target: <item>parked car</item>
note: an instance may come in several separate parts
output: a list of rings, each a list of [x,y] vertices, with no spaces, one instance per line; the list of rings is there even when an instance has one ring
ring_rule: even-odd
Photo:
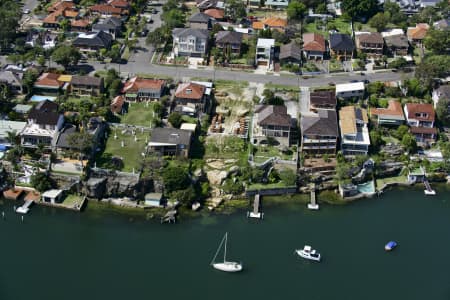
[[[30,9],[24,9],[23,12],[25,14],[30,14],[31,10],[30,12]]]
[[[149,31],[148,29],[144,29],[141,33],[141,37],[143,37],[148,36],[146,35],[150,32]]]

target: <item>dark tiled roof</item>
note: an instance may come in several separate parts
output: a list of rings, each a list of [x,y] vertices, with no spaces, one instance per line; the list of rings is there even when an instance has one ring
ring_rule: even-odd
[[[109,34],[102,31],[99,32],[92,32],[84,34],[82,34],[76,38],[73,42],[74,47],[75,46],[88,46],[93,47],[108,48],[111,44],[112,40],[112,36]]]
[[[28,117],[28,119],[33,120],[38,124],[56,125],[58,121],[60,114],[56,111],[58,110],[58,106],[57,104],[53,102],[48,100],[44,100],[44,101],[39,102],[35,107],[30,110]]]
[[[175,28],[174,30],[173,28],[172,34],[177,37],[182,37],[193,36],[199,38],[208,39],[209,35],[209,31],[206,29],[183,28],[182,28]]]
[[[404,48],[408,48],[409,46],[408,40],[406,36],[401,34],[400,35],[386,36],[384,39],[387,46],[388,47]]]
[[[71,83],[75,85],[81,85],[90,86],[101,87],[103,79],[98,77],[90,76],[81,76],[74,75],[72,78]]]
[[[221,31],[217,33],[216,38],[216,42],[220,43],[233,44],[241,44],[242,42],[243,34],[238,32],[232,31]]]
[[[164,143],[184,145],[190,145],[192,132],[188,131],[174,128],[159,128],[159,127],[152,130],[150,139],[150,143]]]
[[[301,130],[303,134],[317,135],[338,136],[338,125],[336,112],[333,110],[318,110],[318,114],[314,116],[301,116]]]
[[[366,43],[370,43],[381,44],[384,42],[383,38],[381,34],[377,32],[371,32],[373,33],[368,33],[357,35],[357,40],[358,38],[360,42]]]
[[[285,106],[267,105],[260,105],[262,106],[257,106],[255,112],[259,113],[258,114],[258,124],[262,126],[266,125],[291,126],[291,116],[287,113],[287,109]]]
[[[69,141],[69,136],[74,133],[77,132],[77,129],[75,125],[70,124],[66,124],[58,135],[56,146],[60,148],[72,148],[69,144],[68,139]]]
[[[353,51],[355,47],[352,39],[350,35],[337,33],[336,34],[332,34],[330,37],[330,48],[334,50],[345,51]]]
[[[194,14],[189,18],[189,22],[198,23],[208,23],[210,21],[211,17],[208,15],[201,12],[199,12]]]
[[[310,103],[313,105],[318,106],[318,105],[322,106],[326,105],[335,107],[337,103],[334,91],[319,91],[315,92],[311,92],[310,95]]]
[[[280,59],[293,58],[297,60],[301,60],[301,49],[299,45],[293,41],[291,43],[283,45],[280,48],[280,52],[279,57]]]

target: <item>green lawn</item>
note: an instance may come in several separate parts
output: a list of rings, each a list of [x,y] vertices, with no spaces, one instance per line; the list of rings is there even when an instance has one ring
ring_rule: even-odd
[[[136,125],[148,127],[152,127],[151,126],[153,119],[153,106],[155,102],[150,103],[144,102],[134,102],[129,104],[129,108],[126,114],[120,116],[120,123],[125,124]]]
[[[269,89],[278,91],[282,91],[289,92],[287,91],[294,92],[299,92],[300,90],[300,88],[299,87],[283,85],[270,83],[266,83],[265,86],[266,89]]]
[[[141,153],[145,151],[146,137],[148,142],[149,133],[144,131],[142,134],[140,130],[136,130],[136,135],[137,141],[135,141],[135,137],[129,132],[124,132],[120,129],[112,129],[107,141],[105,149],[101,155],[97,157],[96,162],[97,167],[104,168],[111,168],[111,157],[118,157],[122,158],[123,166],[122,171],[131,172],[134,168],[136,173],[141,165],[142,157]],[[122,140],[124,144],[122,148]]]
[[[329,68],[330,72],[336,72],[343,71],[342,63],[336,60],[330,60],[329,64]]]
[[[248,83],[247,81],[243,81],[223,80],[217,80],[214,82],[215,88],[216,90],[221,91],[225,91],[231,93],[235,95],[242,95],[243,91],[244,88],[248,87]]]
[[[276,183],[260,184],[261,183],[253,184],[252,184],[248,186],[247,190],[258,190],[275,188],[294,187],[296,186],[288,186],[282,181],[280,181]]]
[[[382,186],[386,184],[399,183],[406,183],[406,176],[398,176],[394,177],[391,177],[379,179],[376,180],[376,184],[377,188],[381,188]]]
[[[292,151],[292,154],[285,154],[275,147],[269,146],[265,147],[263,146],[259,146],[258,148],[257,146],[254,156],[254,162],[257,163],[262,163],[268,159],[274,157],[278,157],[284,160],[292,160],[294,151]]]
[[[74,207],[77,205],[81,205],[83,198],[77,195],[68,195],[64,200],[62,203],[65,206],[70,207]]]

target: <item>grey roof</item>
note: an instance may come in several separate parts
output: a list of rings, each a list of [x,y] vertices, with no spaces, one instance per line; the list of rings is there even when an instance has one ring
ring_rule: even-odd
[[[77,132],[77,129],[75,125],[70,124],[66,124],[58,135],[56,143],[56,146],[59,148],[72,148],[69,144],[68,139],[69,141],[69,136],[74,133]]]
[[[310,103],[315,106],[319,105],[323,106],[326,105],[335,107],[337,103],[335,93],[334,91],[318,91],[314,92],[310,92]]]
[[[192,132],[188,131],[174,128],[161,128],[157,127],[152,130],[150,139],[150,143],[164,143],[182,145],[190,145]]]
[[[292,118],[287,112],[287,108],[283,105],[284,106],[278,105],[257,105],[254,112],[258,113],[258,125],[270,125],[287,126],[291,126],[291,122]]]
[[[442,85],[437,89],[439,94],[439,99],[443,99],[450,100],[450,85]]]
[[[332,110],[318,110],[317,115],[302,116],[300,124],[301,128],[302,134],[322,135],[333,136],[338,136],[338,127],[337,116],[336,111]]]
[[[209,23],[211,19],[212,18],[208,15],[201,12],[199,12],[194,14],[189,18],[189,22],[196,23]]]
[[[219,31],[216,35],[216,42],[220,43],[229,44],[240,44],[242,43],[243,35],[242,33],[233,31]]]
[[[93,30],[98,31],[102,31],[116,30],[120,29],[122,25],[122,21],[119,19],[115,17],[111,17],[104,20],[104,21],[93,25]]]
[[[197,38],[206,39],[208,39],[209,35],[209,31],[206,29],[183,28],[182,28],[174,28],[172,32],[173,36],[178,37],[184,37],[193,36]]]
[[[389,47],[404,48],[408,48],[409,46],[408,40],[406,36],[401,34],[402,35],[398,35],[388,36],[384,37],[385,42],[388,48]]]
[[[300,61],[302,57],[301,52],[302,51],[300,46],[296,43],[293,40],[291,43],[283,45],[280,48],[280,52],[279,56],[280,60],[283,59],[289,58],[293,58]]]
[[[75,85],[95,86],[96,87],[100,88],[102,84],[103,80],[102,78],[91,76],[83,76],[73,75],[72,78],[71,83]]]
[[[45,100],[40,102],[33,108],[29,111],[28,119],[35,120],[36,123],[39,124],[56,125],[59,119],[60,114],[58,112],[58,104],[48,100]]]
[[[5,82],[10,85],[21,86],[21,80],[22,74],[17,74],[11,71],[0,71],[0,82]]]
[[[330,36],[330,48],[334,50],[345,51],[353,51],[355,48],[353,41],[350,35],[346,34],[335,33]]]
[[[111,44],[112,40],[112,36],[110,34],[103,31],[99,31],[101,32],[92,32],[84,34],[80,34],[73,42],[74,47],[75,46],[88,46],[93,47],[108,48]]]

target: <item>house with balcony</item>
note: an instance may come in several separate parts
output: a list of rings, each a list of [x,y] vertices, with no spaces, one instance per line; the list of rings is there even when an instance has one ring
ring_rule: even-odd
[[[221,50],[222,53],[226,53],[229,55],[231,54],[236,55],[240,55],[241,51],[241,48],[243,40],[243,34],[235,31],[219,31],[216,35],[215,39],[216,47]]]
[[[355,106],[345,106],[340,109],[339,114],[339,121],[341,145],[342,154],[351,156],[356,155],[367,155],[369,150],[370,140],[368,126],[368,118],[366,110]]]
[[[82,76],[74,75],[71,79],[71,94],[78,96],[100,96],[103,92],[103,78],[91,76]]]
[[[355,49],[355,46],[353,40],[350,35],[346,34],[336,33],[330,35],[330,43],[329,41],[331,55],[340,60],[349,60],[353,57],[353,53]]]
[[[395,100],[389,100],[387,108],[371,108],[370,113],[371,117],[376,119],[377,125],[381,126],[385,125],[390,126],[397,126],[401,125],[406,121],[404,116],[402,107],[400,102]]]
[[[316,112],[321,109],[323,109],[336,110],[337,100],[336,101],[336,96],[334,91],[314,91],[310,93],[310,111],[315,112]]]
[[[434,128],[435,118],[435,111],[432,104],[411,103],[407,103],[404,107],[404,112],[407,123],[410,127],[410,133],[416,137],[416,141],[420,144],[427,145],[434,143],[436,140],[438,132],[436,128]]]
[[[163,95],[166,84],[165,80],[157,79],[150,79],[137,77],[133,77],[124,84],[122,91],[127,101],[139,101],[137,102],[146,101],[156,101],[160,99]]]
[[[189,157],[190,150],[192,139],[192,132],[190,131],[174,128],[162,128],[158,127],[153,129],[150,138],[148,145],[148,152],[158,153],[163,156]]]
[[[291,140],[291,132],[295,125],[295,120],[287,113],[287,109],[285,106],[267,105],[256,105],[253,120],[253,143],[257,144],[267,140],[268,137],[272,138],[277,141],[281,145],[286,146],[290,146]]]
[[[209,36],[209,31],[205,29],[185,28],[176,28],[172,30],[173,44],[173,52],[174,56],[202,57],[206,54],[208,50]]]
[[[408,39],[405,35],[402,29],[390,29],[392,30],[385,31],[381,33],[383,37],[385,44],[387,54],[395,57],[398,56],[404,56],[408,55],[409,49],[409,44]]]
[[[265,67],[269,70],[273,68],[274,52],[275,43],[275,39],[272,39],[258,38],[257,42],[256,51],[256,65]]]
[[[183,83],[179,84],[175,92],[174,100],[176,104],[175,110],[182,114],[187,115],[194,117],[196,116],[200,117],[201,114],[205,113],[209,114],[211,110],[211,106],[210,99],[212,88],[212,83],[206,82],[190,82],[188,83]]]
[[[365,89],[364,83],[362,82],[354,82],[350,83],[336,84],[336,97],[339,98],[348,99],[353,98],[357,98],[361,99],[364,95]]]
[[[58,95],[64,90],[69,89],[70,83],[63,80],[64,75],[53,73],[43,73],[36,81],[33,86],[33,90],[36,94],[47,95],[51,95],[53,96]]]
[[[305,57],[309,60],[310,59],[323,60],[325,55],[327,51],[326,44],[325,40],[323,36],[317,33],[304,33],[303,36],[303,53]]]
[[[328,154],[333,155],[336,153],[338,136],[338,125],[336,111],[331,109],[318,109],[315,114],[302,115],[300,123],[301,135],[301,152],[313,156]]]
[[[48,148],[51,148],[53,139],[56,138],[64,123],[64,115],[58,112],[58,105],[51,101],[45,100],[40,102],[34,107],[30,111],[28,115],[27,124],[20,133],[21,140],[21,144],[23,147],[34,148],[41,144]]]
[[[383,54],[384,44],[384,40],[381,34],[377,32],[364,32],[362,33],[356,34],[355,40],[356,44],[356,48],[361,52],[366,54],[367,56],[372,58],[381,57]]]

